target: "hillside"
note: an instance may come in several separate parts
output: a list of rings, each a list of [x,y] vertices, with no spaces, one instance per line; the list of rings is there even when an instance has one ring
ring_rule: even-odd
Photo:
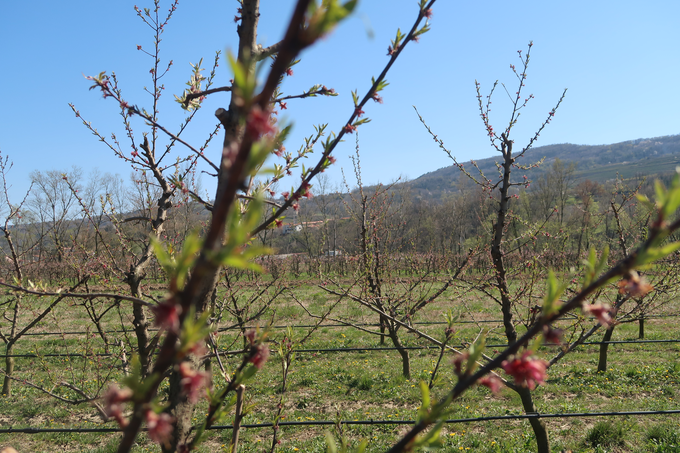
[[[602,182],[615,178],[617,173],[626,178],[658,174],[672,171],[680,162],[680,134],[646,139],[640,139],[607,145],[587,145],[559,144],[537,147],[528,151],[520,163],[526,165],[545,158],[543,165],[537,169],[516,171],[518,178],[525,174],[531,179],[537,178],[558,158],[567,163],[574,162],[576,166],[576,178]],[[453,165],[423,175],[408,183],[415,194],[438,198],[453,190],[461,172]],[[500,156],[475,161],[479,167],[487,176],[492,177],[496,171],[495,161],[500,161]],[[471,165],[461,162],[471,171],[475,170]]]

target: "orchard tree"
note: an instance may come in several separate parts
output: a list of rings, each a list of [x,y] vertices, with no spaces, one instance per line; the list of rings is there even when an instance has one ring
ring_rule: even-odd
[[[228,410],[231,393],[262,366],[268,354],[264,333],[248,332],[248,347],[241,364],[225,378],[226,385],[212,390],[208,413],[203,423],[192,433],[191,420],[198,393],[207,378],[199,369],[201,362],[201,347],[208,332],[209,302],[223,266],[254,267],[250,259],[264,251],[260,248],[249,244],[252,236],[280,222],[281,215],[290,207],[296,208],[301,197],[310,197],[314,177],[333,163],[332,152],[345,134],[350,134],[369,119],[361,118],[368,102],[380,100],[380,91],[386,86],[385,75],[407,43],[425,33],[430,26],[420,23],[430,16],[433,0],[419,2],[416,21],[408,34],[398,32],[390,47],[390,58],[382,73],[373,80],[365,95],[361,99],[356,91],[350,117],[341,129],[321,142],[324,127],[320,127],[297,156],[284,152],[283,143],[289,128],[272,120],[273,109],[289,99],[334,94],[332,89],[316,85],[301,95],[284,96],[278,88],[283,76],[290,73],[298,53],[328,33],[356,7],[356,0],[342,4],[334,0],[323,1],[321,5],[309,0],[298,0],[283,40],[265,49],[257,43],[259,0],[242,0],[237,15],[239,42],[236,54],[227,56],[234,78],[231,86],[205,90],[199,84],[179,97],[186,108],[192,111],[206,95],[218,92],[231,92],[230,107],[217,109],[216,115],[224,132],[222,151],[217,164],[212,164],[217,176],[217,188],[213,203],[194,197],[211,208],[212,218],[204,236],[188,236],[181,252],[171,256],[159,241],[151,240],[158,260],[168,274],[170,295],[154,308],[156,323],[164,329],[158,356],[146,375],[140,372],[133,373],[122,388],[112,387],[106,397],[106,409],[124,428],[124,435],[119,448],[120,452],[129,451],[142,425],[146,421],[150,436],[160,442],[164,451],[192,451],[202,439],[205,429],[217,422]],[[323,150],[315,165],[302,170],[299,183],[282,194],[284,199],[263,222],[259,222],[263,195],[289,172],[320,143]],[[127,102],[118,88],[115,77],[102,73],[91,78],[94,88],[100,89],[105,97],[114,99],[126,115],[140,117],[175,141],[188,145],[165,129],[154,115]],[[170,399],[168,409],[163,409],[154,403],[158,386],[170,372]],[[254,179],[272,153],[283,158],[283,164],[275,164],[272,177],[258,184]],[[159,151],[146,139],[133,156],[149,163]],[[255,73],[256,63],[273,56],[273,62],[263,84],[258,85]],[[138,10],[138,14],[160,28],[159,4],[155,3],[153,10]],[[130,402],[133,412],[129,420],[122,416],[122,404]],[[195,158],[208,159],[201,150],[189,147]],[[175,186],[181,186],[181,181],[174,181]]]
[[[531,42],[525,55],[518,51],[521,65],[519,70],[512,64],[511,69],[518,80],[517,92],[511,99],[512,108],[507,125],[500,134],[493,128],[489,115],[492,96],[498,84],[498,80],[493,86],[485,101],[482,95],[480,84],[476,82],[478,104],[481,118],[492,147],[501,154],[498,178],[492,179],[480,171],[475,175],[466,170],[444,146],[443,142],[428,127],[428,131],[439,145],[447,153],[462,172],[480,186],[484,193],[493,203],[495,212],[490,229],[490,242],[488,249],[491,260],[491,276],[485,275],[471,286],[496,301],[501,310],[505,335],[509,344],[517,343],[518,337],[514,313],[518,311],[518,300],[522,299],[521,295],[531,293],[523,283],[516,289],[511,289],[510,280],[517,272],[506,262],[512,250],[518,250],[518,241],[527,242],[522,238],[509,240],[506,236],[514,214],[509,204],[519,196],[512,192],[513,187],[528,187],[529,179],[510,179],[514,168],[525,169],[534,167],[538,164],[522,165],[518,162],[532,146],[542,131],[552,119],[563,99],[566,91],[530,140],[521,150],[515,150],[511,134],[521,111],[534,96],[523,95],[532,45]],[[548,435],[545,425],[539,418],[529,418],[536,438],[538,452],[546,453],[550,451]],[[531,392],[534,384],[526,383],[515,388],[519,395],[526,413],[536,412]],[[560,198],[557,193],[546,202],[550,204]],[[472,166],[478,170],[476,163],[472,161]],[[424,120],[419,116],[424,125]]]

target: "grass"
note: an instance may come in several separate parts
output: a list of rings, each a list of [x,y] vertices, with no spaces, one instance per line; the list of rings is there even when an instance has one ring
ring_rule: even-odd
[[[397,351],[316,352],[298,353],[291,367],[282,421],[343,420],[413,420],[420,402],[419,381],[429,382],[437,360],[438,350],[411,350],[412,379],[401,376],[401,364]],[[534,392],[538,412],[545,413],[676,409],[680,393],[679,343],[610,345],[608,371],[597,372],[597,346],[583,346],[550,369],[547,383]],[[73,398],[77,395],[58,384],[66,380],[93,394],[122,378],[118,347],[110,346],[111,357],[96,357],[92,354],[106,351],[81,306],[63,304],[42,322],[35,332],[64,332],[58,336],[28,336],[19,341],[14,353],[39,353],[39,358],[16,358],[15,375],[65,397]],[[678,452],[680,415],[642,417],[547,419],[553,451],[570,450],[577,452],[615,451]],[[89,404],[68,405],[32,388],[15,382],[13,396],[0,398],[0,427],[84,427],[103,426]],[[443,451],[528,452],[535,449],[532,431],[526,420],[505,420],[488,422],[446,424],[443,431]],[[12,444],[18,451],[115,451],[118,434],[45,433],[41,434],[0,434],[0,446]],[[467,309],[460,308],[458,292],[448,291],[440,303],[432,304],[418,316],[417,322],[438,322],[446,310],[459,307],[465,315],[456,327],[455,343],[473,341],[480,329],[472,320],[498,320],[497,306],[472,294],[465,295]],[[251,408],[244,420],[245,425],[272,421],[281,396],[281,365],[274,351],[267,365],[247,387],[247,405]],[[507,389],[494,396],[484,388],[474,388],[452,403],[448,419],[521,414],[518,396]],[[303,348],[379,347],[379,337],[348,327],[327,326],[317,330]],[[326,452],[324,433],[333,430],[332,426],[316,427],[282,427],[279,451]],[[355,444],[362,438],[369,440],[369,452],[384,451],[407,429],[406,425],[345,425],[343,431]],[[267,315],[278,325],[313,323],[291,297],[282,297]],[[335,300],[306,281],[290,282],[296,297],[317,314]],[[270,446],[272,430],[268,428],[242,430],[240,452],[260,452]],[[648,338],[671,339],[678,336],[674,318],[647,319]],[[432,395],[441,398],[456,382],[448,353],[442,364]],[[351,316],[355,323],[376,323],[376,316],[356,304],[341,303],[333,316]],[[215,430],[199,452],[226,452],[231,434],[230,430]],[[119,315],[114,309],[106,319],[106,329],[121,331],[121,325],[129,325],[129,307],[124,306]],[[239,349],[241,340],[236,331],[221,332],[217,342],[225,349]],[[638,336],[636,323],[617,325],[613,340],[634,339]],[[491,329],[488,344],[504,344],[502,332],[497,324],[487,323],[482,326]],[[445,327],[440,324],[420,325],[426,333],[441,339]],[[160,451],[143,434],[134,451]],[[425,341],[405,332],[401,339],[406,346],[427,346]],[[47,357],[49,353],[85,353],[85,357]],[[133,341],[132,334],[110,333],[114,340]],[[224,358],[226,368],[235,367],[239,357]],[[549,359],[556,349],[545,347],[538,354]],[[271,341],[280,340],[284,330],[272,329]],[[309,329],[295,328],[296,338],[302,338]],[[34,311],[49,301],[32,300]],[[678,305],[666,305],[666,313],[677,312]],[[203,402],[196,413],[196,423],[206,407]],[[90,335],[78,335],[65,332],[89,330]],[[245,285],[244,291],[256,291],[255,285]],[[220,376],[215,375],[215,385],[222,384]]]

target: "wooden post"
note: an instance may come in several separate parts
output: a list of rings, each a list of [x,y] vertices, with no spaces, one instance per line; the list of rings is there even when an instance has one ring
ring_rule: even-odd
[[[233,426],[233,433],[230,445],[230,453],[237,453],[238,444],[239,438],[239,433],[242,417],[244,394],[245,389],[245,385],[242,384],[237,387],[236,391],[237,401],[236,400],[235,414]]]

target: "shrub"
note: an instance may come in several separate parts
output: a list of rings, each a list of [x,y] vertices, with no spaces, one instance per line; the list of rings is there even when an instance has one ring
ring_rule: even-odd
[[[593,428],[588,433],[585,441],[594,447],[603,446],[601,447],[625,446],[625,433],[622,425],[617,425],[608,421],[602,421],[595,424]]]
[[[650,427],[647,431],[646,438],[651,447],[650,450],[656,453],[680,453],[680,432],[677,430],[670,424],[658,424]]]

